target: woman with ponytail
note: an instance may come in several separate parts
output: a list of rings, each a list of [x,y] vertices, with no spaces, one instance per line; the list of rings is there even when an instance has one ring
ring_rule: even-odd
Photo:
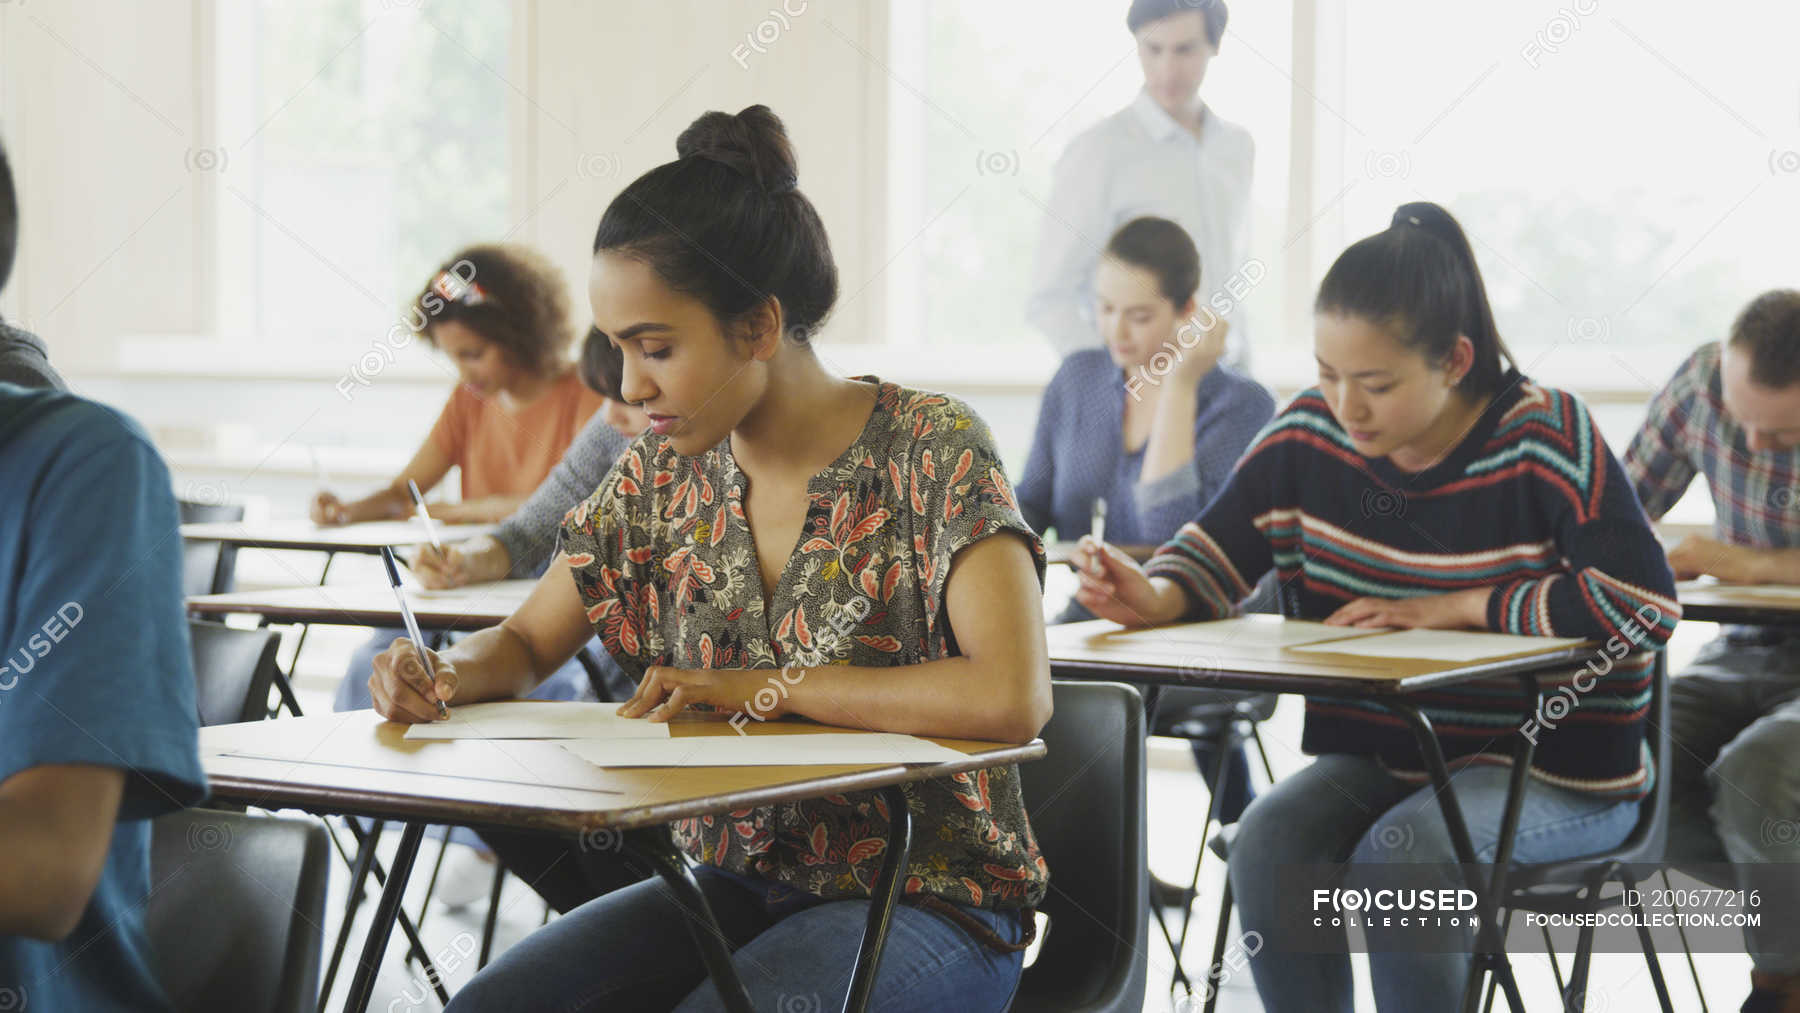
[[[779,118],[756,105],[734,115],[706,113],[677,139],[677,159],[648,171],[613,200],[598,226],[589,291],[596,326],[621,352],[620,396],[648,412],[652,429],[629,446],[596,492],[565,519],[562,556],[514,617],[436,656],[434,684],[405,644],[377,659],[372,684],[377,711],[400,722],[433,721],[436,705],[519,697],[596,633],[639,689],[620,714],[663,722],[694,705],[762,720],[788,715],[869,730],[1016,742],[1031,740],[1050,717],[1051,694],[1041,612],[1044,550],[1018,509],[986,424],[958,400],[865,377],[832,376],[811,346],[837,295],[837,274],[821,218],[798,188],[793,153]],[[757,1009],[842,995],[859,946],[889,816],[876,793],[849,793],[680,821],[674,825]],[[1049,875],[1024,812],[1017,767],[1004,766],[905,787],[917,832],[872,1000],[873,1009],[1003,1010],[1011,999]],[[713,1009],[720,1001],[691,942],[686,915],[659,881],[646,881],[595,898],[516,945],[456,994],[451,1010]],[[759,692],[778,668],[790,689],[772,708]]]
[[[1646,651],[1663,647],[1679,615],[1672,576],[1628,482],[1581,401],[1524,377],[1509,363],[1468,241],[1452,215],[1433,203],[1399,207],[1389,228],[1350,246],[1327,272],[1314,305],[1318,386],[1302,393],[1259,435],[1221,494],[1141,568],[1115,548],[1086,538],[1076,554],[1082,603],[1098,615],[1133,627],[1222,617],[1272,568],[1281,582],[1281,611],[1290,617],[1350,626],[1455,629],[1626,640]],[[1345,865],[1347,887],[1371,885],[1387,862],[1422,863],[1407,887],[1458,888],[1454,851],[1410,730],[1383,710],[1338,700],[1308,699],[1302,747],[1317,760],[1253,801],[1241,819],[1228,873],[1245,930],[1260,933],[1264,945],[1250,963],[1264,1007],[1271,1013],[1349,1013],[1354,1001],[1348,952],[1297,952],[1302,913],[1280,906],[1277,883],[1308,865]],[[1521,863],[1566,859],[1616,845],[1630,832],[1654,776],[1642,747],[1653,659],[1641,651],[1584,678],[1582,703],[1555,728],[1540,730],[1513,854]],[[1522,702],[1509,681],[1436,690],[1418,698],[1437,733],[1480,861],[1493,859]],[[1365,926],[1373,990],[1382,1013],[1455,1009],[1469,968],[1473,930],[1459,952],[1401,952],[1392,928]]]

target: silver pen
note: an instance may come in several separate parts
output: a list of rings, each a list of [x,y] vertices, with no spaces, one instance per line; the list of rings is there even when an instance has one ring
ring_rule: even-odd
[[[1105,542],[1106,501],[1102,498],[1097,498],[1094,502],[1092,509],[1090,532],[1093,538],[1098,542]]]
[[[415,617],[405,597],[392,548],[384,545],[380,551],[393,589],[396,596],[405,626],[415,648],[415,652],[427,677],[435,682],[429,655],[423,643],[423,638]],[[448,709],[442,698],[437,698],[434,691],[433,697],[440,718],[448,718]]]

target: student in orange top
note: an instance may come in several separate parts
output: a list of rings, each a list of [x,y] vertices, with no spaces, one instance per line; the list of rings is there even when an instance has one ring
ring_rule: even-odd
[[[461,470],[461,503],[431,505],[431,516],[454,523],[498,522],[515,511],[549,474],[582,427],[601,406],[603,398],[583,384],[569,352],[573,337],[566,284],[560,273],[540,254],[519,245],[484,245],[464,249],[435,271],[415,300],[407,321],[414,332],[445,353],[457,367],[460,382],[416,455],[387,486],[361,499],[345,502],[330,490],[320,490],[311,505],[312,520],[323,525],[408,517],[415,510],[407,486],[409,478],[427,493],[443,480],[453,465]]]

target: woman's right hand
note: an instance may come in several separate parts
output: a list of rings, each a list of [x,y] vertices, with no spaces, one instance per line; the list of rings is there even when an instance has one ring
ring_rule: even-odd
[[[320,525],[339,525],[347,523],[349,519],[347,507],[329,490],[321,490],[315,496],[311,505],[310,515],[313,522]]]
[[[439,720],[437,701],[452,702],[460,681],[453,665],[436,652],[420,648],[431,660],[435,681],[427,677],[418,653],[409,638],[397,638],[385,651],[375,657],[369,683],[375,711],[386,719],[406,723],[424,723]]]
[[[1071,562],[1081,582],[1074,599],[1098,617],[1111,620],[1127,627],[1146,627],[1173,622],[1180,617],[1183,605],[1182,592],[1165,581],[1163,589],[1153,584],[1140,566],[1120,549],[1086,535],[1080,539],[1071,556]]]
[[[453,544],[440,549],[428,544],[416,547],[409,567],[423,586],[432,590],[440,590],[462,586],[470,582],[465,557],[459,545]]]

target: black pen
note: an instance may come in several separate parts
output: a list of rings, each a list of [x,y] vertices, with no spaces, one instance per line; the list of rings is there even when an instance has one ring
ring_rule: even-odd
[[[424,646],[421,632],[416,619],[405,597],[392,549],[388,546],[382,546],[381,554],[407,630],[424,671],[434,684],[433,700],[436,704],[440,718],[448,718],[448,709],[443,700],[435,696],[435,682],[428,653]]]

